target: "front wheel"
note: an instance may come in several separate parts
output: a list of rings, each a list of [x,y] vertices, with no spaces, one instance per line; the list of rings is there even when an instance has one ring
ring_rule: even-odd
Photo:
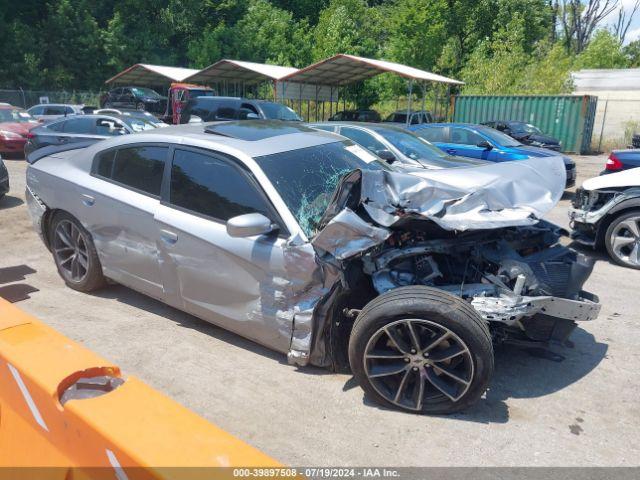
[[[635,210],[622,215],[611,222],[605,234],[605,245],[608,252],[613,261],[619,265],[640,270],[640,210]]]
[[[141,102],[138,102],[136,105],[136,109],[139,111],[145,111],[145,104]]]
[[[366,393],[380,404],[413,412],[444,414],[463,410],[477,401],[485,391],[493,374],[494,362],[492,341],[486,324],[469,304],[460,298],[438,289],[422,286],[396,288],[376,298],[363,309],[354,323],[349,344],[349,360],[354,375]]]

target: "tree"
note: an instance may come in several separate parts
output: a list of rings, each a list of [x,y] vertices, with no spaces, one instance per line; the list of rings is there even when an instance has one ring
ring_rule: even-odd
[[[630,11],[626,10],[623,6],[620,7],[616,23],[614,27],[614,35],[619,39],[620,44],[624,44],[626,36],[635,16],[640,8],[640,0],[636,0],[632,6]]]
[[[592,35],[605,18],[611,14],[618,6],[618,0],[562,0],[562,4],[559,8],[561,13],[560,17],[564,40],[567,51],[577,54],[581,53],[587,46]]]
[[[603,69],[626,68],[628,60],[623,51],[622,46],[617,38],[609,31],[605,29],[599,29],[596,33],[586,48],[581,54],[577,56],[575,66],[579,69]]]
[[[233,57],[251,61],[303,66],[309,63],[311,59],[311,51],[308,25],[306,20],[296,21],[291,13],[276,7],[266,0],[253,0],[243,17],[239,19],[230,32],[232,39]]]
[[[497,32],[493,39],[487,39],[481,42],[472,53],[461,73],[463,79],[466,83],[462,93],[477,94],[510,94],[519,93],[522,73],[528,65],[529,58],[525,52],[523,45],[525,41],[525,20],[520,14],[515,14],[512,20]]]
[[[636,40],[623,47],[623,53],[627,59],[627,68],[636,68],[640,67],[640,40]]]

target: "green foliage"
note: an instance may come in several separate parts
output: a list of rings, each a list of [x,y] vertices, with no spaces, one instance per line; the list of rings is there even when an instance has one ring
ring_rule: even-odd
[[[0,41],[5,47],[0,58],[0,86],[51,89],[100,89],[107,78],[134,63],[151,63],[202,68],[224,57],[301,67],[338,53],[346,53],[394,61],[466,81],[463,92],[480,94],[521,93],[551,94],[571,91],[570,71],[581,68],[613,68],[640,67],[640,40],[622,47],[608,30],[598,29],[580,55],[571,54],[572,49],[561,48],[574,40],[562,38],[553,0],[100,0],[21,0],[18,9],[11,0],[0,0]],[[364,107],[381,100],[392,103],[391,99],[406,93],[406,81],[394,75],[383,75],[346,89],[347,99],[354,104]]]
[[[581,69],[603,69],[622,68],[626,67],[628,62],[621,45],[617,38],[608,30],[602,29],[595,33],[594,37],[584,51],[577,56],[576,61],[576,68]]]

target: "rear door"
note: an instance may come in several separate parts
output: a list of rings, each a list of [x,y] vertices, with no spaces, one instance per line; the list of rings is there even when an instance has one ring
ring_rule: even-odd
[[[288,286],[288,276],[284,267],[285,232],[245,238],[235,238],[228,235],[225,221],[238,215],[257,212],[262,213],[276,223],[283,225],[271,203],[253,176],[234,159],[210,151],[186,147],[176,147],[163,196],[163,201],[156,215],[159,232],[160,262],[166,297],[175,305],[199,317],[283,352],[288,351],[291,335],[292,321],[278,316],[279,310],[277,306]]]
[[[96,179],[92,184],[80,188],[79,199],[85,211],[81,217],[87,222],[86,226],[91,233],[102,264],[108,277],[134,289],[163,300],[164,294],[160,271],[158,245],[158,231],[154,216],[160,204],[160,194],[165,165],[170,147],[160,144],[136,144],[107,150],[96,155],[92,167],[92,176]]]
[[[83,116],[73,116],[65,121],[61,132],[58,133],[58,143],[60,144],[82,142],[89,140],[95,140],[101,139],[105,138],[96,134],[96,118],[86,118]]]

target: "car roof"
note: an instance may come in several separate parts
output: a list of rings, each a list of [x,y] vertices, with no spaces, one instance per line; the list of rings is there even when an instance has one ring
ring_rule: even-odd
[[[372,122],[361,122],[339,121],[333,121],[329,122],[313,122],[309,124],[312,126],[344,126],[365,128],[374,131],[389,130],[407,132],[407,130],[401,126],[402,124],[394,122],[380,122],[376,123]]]
[[[343,137],[327,132],[313,129],[298,122],[287,122],[276,120],[246,120],[244,121],[227,121],[177,125],[164,128],[140,132],[135,135],[117,137],[109,142],[109,146],[141,142],[168,142],[214,149],[221,145],[237,150],[251,157],[255,157],[305,148],[325,144],[344,141]]]
[[[42,106],[67,106],[75,108],[81,108],[85,105],[81,104],[77,104],[57,103],[40,103],[42,104],[33,105],[32,107],[28,107],[30,108]]]
[[[9,104],[0,104],[0,109],[8,110],[10,109],[14,110],[12,109],[25,110],[21,107],[16,106]]]

